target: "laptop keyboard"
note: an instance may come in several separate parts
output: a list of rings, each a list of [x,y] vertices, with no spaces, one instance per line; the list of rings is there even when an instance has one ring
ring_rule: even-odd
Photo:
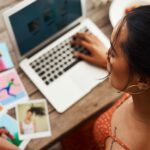
[[[42,55],[31,63],[30,64],[30,65],[32,68],[44,82],[47,86],[48,85],[55,80],[64,73],[80,61],[80,59],[75,57],[74,54],[75,51],[78,51],[88,55],[90,54],[86,49],[80,46],[73,46],[70,44],[73,39],[73,37],[70,37],[59,44],[55,47],[51,49],[43,55]],[[88,32],[90,31],[86,28],[84,28],[79,31],[80,32]]]

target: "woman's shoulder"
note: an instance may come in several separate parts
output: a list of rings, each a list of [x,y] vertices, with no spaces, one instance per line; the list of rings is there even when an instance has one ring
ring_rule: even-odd
[[[106,138],[110,136],[111,132],[111,121],[113,112],[127,100],[130,95],[128,94],[124,94],[123,96],[114,103],[114,105],[101,115],[98,117],[94,125],[94,137],[96,142],[102,147],[104,146]]]

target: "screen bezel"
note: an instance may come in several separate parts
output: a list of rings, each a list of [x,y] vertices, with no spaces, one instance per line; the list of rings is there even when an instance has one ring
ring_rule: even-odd
[[[84,19],[86,15],[86,11],[85,0],[80,0],[81,2],[81,9],[82,13],[81,17],[80,17],[61,30],[56,34],[46,40],[40,44],[35,47],[34,49],[30,49],[26,54],[21,55],[18,45],[16,40],[15,35],[12,28],[10,20],[10,16],[11,16],[19,11],[23,9],[29,5],[37,1],[35,0],[27,0],[20,2],[13,7],[3,13],[5,23],[9,33],[11,41],[14,47],[17,57],[18,60],[20,61],[27,57],[29,57],[33,54],[35,53],[54,40],[64,33],[65,33],[70,29],[74,27],[74,26],[78,24]]]

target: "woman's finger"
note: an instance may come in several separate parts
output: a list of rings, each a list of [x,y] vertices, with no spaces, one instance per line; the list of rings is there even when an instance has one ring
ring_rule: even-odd
[[[84,41],[91,42],[92,40],[92,35],[89,33],[78,33],[75,35],[75,39],[86,40]]]
[[[79,52],[75,52],[74,54],[75,56],[84,60],[88,62],[93,64],[94,62],[93,58],[92,57]]]
[[[81,41],[74,41],[73,40],[72,45],[83,46],[85,48],[91,53],[93,52],[93,49],[92,44],[89,43],[85,41],[79,40]]]

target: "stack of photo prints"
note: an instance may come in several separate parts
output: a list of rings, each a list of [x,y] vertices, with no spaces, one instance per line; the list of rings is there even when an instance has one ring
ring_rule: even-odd
[[[6,140],[12,144],[22,150],[24,150],[28,143],[29,143],[30,139],[51,136],[50,122],[49,120],[47,104],[45,99],[39,100],[30,100],[29,102],[29,98],[27,93],[15,69],[11,59],[9,53],[8,49],[5,43],[0,43],[0,138]],[[16,114],[16,119],[7,114],[8,110],[14,108],[15,108]]]

